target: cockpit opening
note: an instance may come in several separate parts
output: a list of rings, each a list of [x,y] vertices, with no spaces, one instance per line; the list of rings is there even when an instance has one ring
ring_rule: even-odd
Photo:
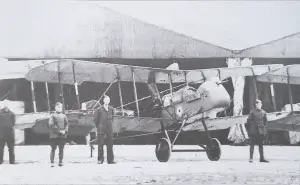
[[[162,97],[163,102],[163,106],[166,107],[172,105],[172,103],[182,102],[183,100],[187,99],[187,97],[195,95],[196,92],[197,94],[197,89],[193,87],[189,86],[185,86],[185,87],[177,91],[166,95]]]

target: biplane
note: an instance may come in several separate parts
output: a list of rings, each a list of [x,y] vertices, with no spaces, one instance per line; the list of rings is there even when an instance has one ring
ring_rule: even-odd
[[[295,64],[293,65],[289,65],[269,71],[257,77],[257,81],[270,84],[286,84],[287,86],[288,91],[290,108],[290,112],[286,111],[282,113],[278,112],[277,115],[283,114],[287,114],[288,113],[289,114],[280,119],[270,120],[266,127],[268,131],[269,130],[273,130],[292,131],[300,132],[300,111],[294,111],[293,104],[294,104],[293,100],[293,96],[291,88],[291,85],[299,85],[300,83],[300,66],[299,64]]]
[[[209,160],[216,161],[220,159],[221,155],[221,145],[217,138],[211,138],[209,131],[225,129],[233,125],[242,123],[246,116],[236,117],[227,117],[215,119],[210,119],[208,114],[214,114],[218,112],[223,111],[230,106],[230,97],[223,84],[228,78],[236,76],[251,76],[255,77],[283,66],[281,65],[259,65],[248,67],[183,70],[153,68],[95,62],[75,60],[62,59],[39,66],[30,70],[26,76],[26,79],[33,82],[57,83],[62,84],[73,84],[75,89],[78,110],[64,110],[70,121],[69,133],[83,131],[87,134],[94,128],[93,117],[93,113],[96,105],[86,110],[81,110],[78,90],[78,86],[87,81],[102,83],[108,83],[109,85],[105,92],[101,95],[100,99],[114,83],[118,83],[121,115],[115,115],[114,119],[113,128],[114,132],[135,131],[162,134],[156,145],[155,152],[158,161],[162,162],[166,162],[170,159],[171,152],[206,152]],[[198,145],[203,149],[195,150],[175,150],[174,146],[179,135],[183,131],[205,131],[207,139],[206,145]],[[137,93],[136,83],[142,83],[147,84],[153,104],[148,110],[154,115],[150,117],[144,117],[140,116],[139,107],[139,101]],[[122,89],[120,86],[120,81],[132,82],[136,108],[135,116],[126,115],[123,102]],[[161,92],[158,91],[157,84],[165,84],[169,85],[168,94],[161,96]],[[36,125],[44,125],[46,130],[47,117],[40,117],[37,121]],[[171,140],[169,136],[170,132],[176,132],[175,137]],[[191,87],[192,84],[199,84],[198,88]],[[174,88],[173,84],[180,84]],[[85,124],[78,124],[81,120]],[[279,119],[276,115],[274,119]],[[279,115],[280,118],[285,115]]]

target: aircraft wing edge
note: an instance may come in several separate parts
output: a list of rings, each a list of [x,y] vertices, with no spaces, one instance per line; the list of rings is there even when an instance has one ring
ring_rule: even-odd
[[[296,126],[296,131],[298,128],[298,123],[299,125],[299,130],[300,128],[300,115],[298,114],[290,115],[290,112],[274,112],[270,113],[267,113],[267,117],[268,121],[266,128],[269,130],[273,130],[277,127],[277,130],[290,131],[295,131],[295,130],[292,125]],[[246,123],[246,122],[248,115],[244,115],[240,116],[222,117],[217,118],[205,119],[205,122],[207,127],[209,131],[222,130],[227,129],[235,125],[243,124]],[[204,128],[202,123],[201,120],[196,120],[196,121],[188,125],[183,128],[183,131],[204,131]]]

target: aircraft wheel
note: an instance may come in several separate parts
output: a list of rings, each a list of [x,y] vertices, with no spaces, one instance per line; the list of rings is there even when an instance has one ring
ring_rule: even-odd
[[[221,145],[217,138],[213,138],[212,137],[211,142],[208,146],[207,144],[207,151],[206,149],[207,157],[210,159],[208,160],[214,161],[218,161],[220,159],[221,155]]]
[[[158,160],[158,161],[163,162],[167,162],[169,160],[171,153],[171,144],[168,139],[164,138],[161,138],[156,145],[156,149],[155,150],[156,156]]]

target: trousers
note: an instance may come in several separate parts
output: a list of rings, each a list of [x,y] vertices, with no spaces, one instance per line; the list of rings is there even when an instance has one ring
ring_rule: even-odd
[[[3,135],[0,139],[0,163],[3,163],[4,153],[4,148],[7,143],[7,145],[9,153],[9,161],[10,163],[14,163],[15,161],[14,143],[15,142],[14,138],[14,134],[12,134],[14,133],[10,134],[7,133]]]
[[[254,147],[256,145],[260,146],[259,147],[259,149],[260,159],[264,159],[264,155],[263,146],[264,136],[262,135],[257,134],[254,134],[250,135],[250,159],[253,159]]]
[[[104,161],[104,153],[103,148],[104,144],[106,144],[107,152],[107,162],[112,162],[114,161],[113,144],[113,134],[111,133],[100,133],[102,134],[97,134],[98,140],[98,161]]]
[[[51,163],[54,163],[55,156],[55,152],[58,146],[59,150],[59,163],[62,163],[64,154],[65,138],[51,138],[50,141],[51,151],[50,155],[50,159]]]

